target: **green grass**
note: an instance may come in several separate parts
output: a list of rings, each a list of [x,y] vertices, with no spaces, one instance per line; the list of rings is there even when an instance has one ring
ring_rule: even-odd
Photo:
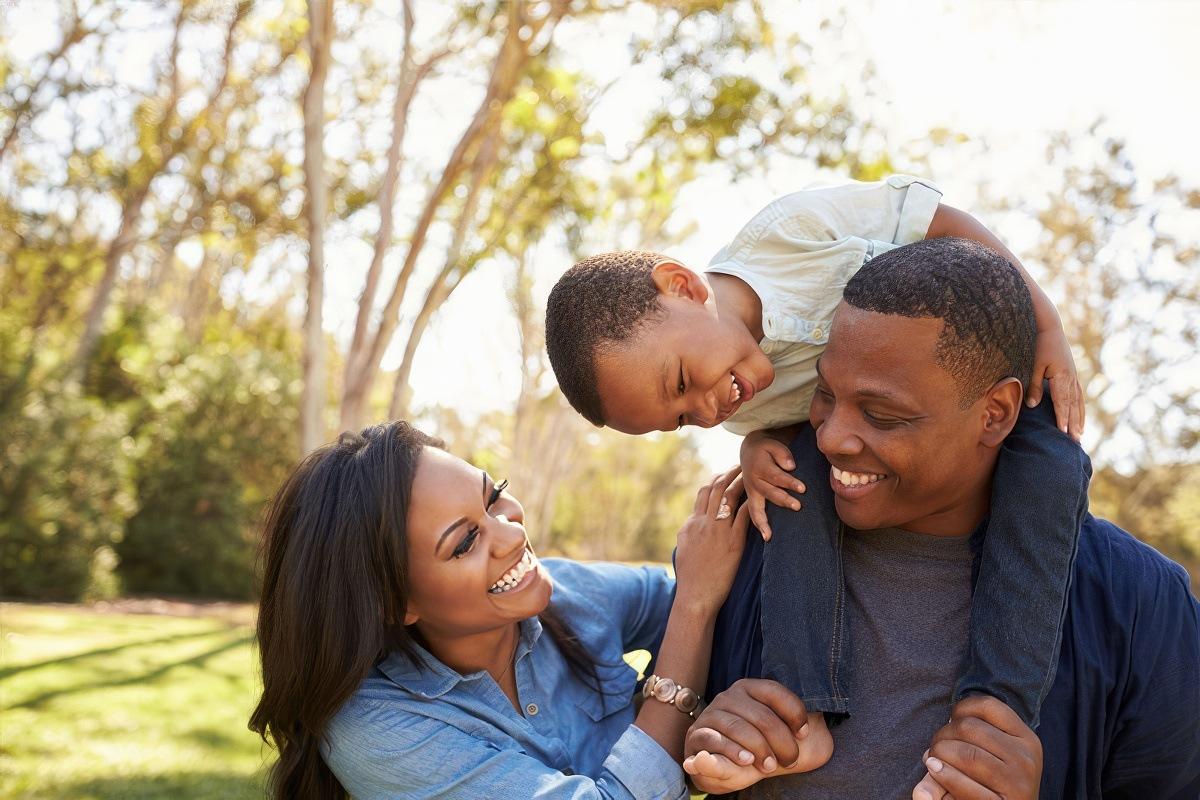
[[[215,617],[182,617],[96,612],[85,607],[0,604],[0,797],[39,799],[213,799],[261,798],[264,769],[271,753],[245,725],[257,693],[257,673],[251,646],[251,630],[247,622]]]

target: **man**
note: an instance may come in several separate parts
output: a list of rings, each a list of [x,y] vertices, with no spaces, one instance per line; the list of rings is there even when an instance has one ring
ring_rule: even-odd
[[[808,427],[792,443],[797,475],[809,485],[802,512],[772,509],[773,540],[764,547],[753,534],[716,632],[710,693],[724,689],[690,729],[685,766],[700,788],[714,792],[740,790],[749,798],[956,798],[1200,798],[1200,611],[1181,568],[1109,523],[1085,515],[1065,614],[1057,669],[1036,734],[1000,701],[979,695],[957,709],[949,724],[950,696],[965,654],[977,557],[994,481],[1038,480],[1038,475],[997,474],[996,453],[1015,421],[1031,366],[1030,344],[1036,334],[1026,290],[1015,270],[995,254],[960,239],[910,244],[869,261],[848,284],[819,364],[820,380]],[[853,691],[849,717],[833,729],[834,755],[826,765],[810,773],[785,774],[803,745],[804,706],[788,689],[805,658],[824,660]],[[789,597],[804,590],[800,557],[814,541],[829,542],[840,556],[843,587],[834,613],[840,634],[830,655],[799,652],[788,644],[804,621],[789,614]],[[1037,509],[1029,508],[1029,524],[1037,525]]]

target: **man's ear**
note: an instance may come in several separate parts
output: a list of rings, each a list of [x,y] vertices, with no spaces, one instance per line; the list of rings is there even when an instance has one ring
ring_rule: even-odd
[[[699,274],[677,262],[671,261],[664,261],[657,264],[652,270],[652,279],[658,291],[662,295],[687,299],[703,304],[709,299],[709,288],[706,282]]]
[[[984,423],[981,433],[981,443],[989,447],[998,447],[1015,426],[1021,408],[1024,391],[1023,386],[1018,379],[1010,377],[1000,380],[990,388],[985,396]]]

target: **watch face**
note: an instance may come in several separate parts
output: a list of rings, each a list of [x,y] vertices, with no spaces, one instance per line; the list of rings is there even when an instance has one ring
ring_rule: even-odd
[[[699,702],[699,697],[695,692],[690,689],[685,688],[680,690],[675,700],[675,704],[682,712],[689,713],[695,710]]]
[[[655,698],[663,702],[670,702],[674,697],[678,689],[677,684],[672,680],[668,678],[660,678],[652,690]]]

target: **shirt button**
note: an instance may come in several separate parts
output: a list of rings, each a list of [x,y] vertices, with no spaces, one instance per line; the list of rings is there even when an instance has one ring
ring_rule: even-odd
[[[812,337],[817,340],[821,340],[824,336],[824,330],[820,327],[815,327],[812,331]]]
[[[526,711],[527,715],[533,716],[538,714],[539,708],[537,704],[533,703],[529,703],[526,707]]]

